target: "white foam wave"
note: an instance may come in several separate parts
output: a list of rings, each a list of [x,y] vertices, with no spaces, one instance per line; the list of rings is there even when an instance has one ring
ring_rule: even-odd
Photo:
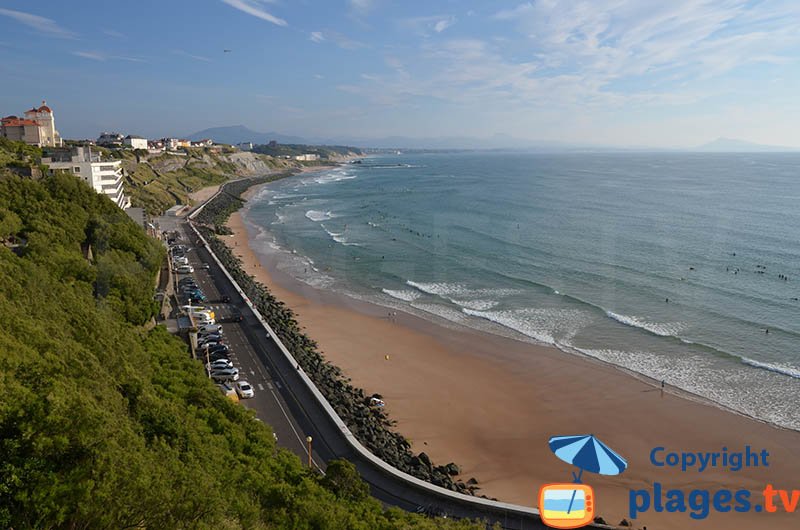
[[[741,357],[743,363],[753,367],[785,375],[793,378],[800,379],[800,369],[784,365],[772,363],[768,363],[754,360],[746,357]]]
[[[452,322],[459,324],[466,324],[466,318],[463,313],[439,304],[412,303],[411,306],[416,309],[426,312]]]
[[[355,179],[356,175],[351,174],[346,168],[341,168],[320,174],[313,179],[313,183],[320,184],[326,184],[346,180]]]
[[[398,290],[382,289],[382,292],[394,298],[404,301],[408,302],[412,302],[420,297],[420,295],[418,292],[409,290]]]
[[[576,335],[591,319],[590,315],[585,311],[572,309],[537,308],[495,311],[485,311],[462,308],[463,312],[468,315],[485,319],[505,327],[541,342],[553,345],[568,341]]]
[[[448,283],[424,283],[409,280],[405,283],[425,293],[440,296],[446,296],[455,294],[460,292],[463,293],[465,289],[464,285]]]
[[[336,233],[329,230],[325,225],[321,223],[320,225],[323,229],[331,238],[333,240],[338,243],[342,244],[346,246],[362,246],[357,243],[351,243],[344,235],[344,233]]]
[[[669,336],[675,336],[685,328],[685,324],[678,322],[664,323],[650,322],[638,317],[618,314],[610,311],[606,311],[607,316],[621,323],[626,325],[643,329],[656,335],[668,337]]]
[[[505,297],[520,293],[521,291],[517,289],[505,288],[471,288],[462,284],[442,282],[417,282],[409,280],[405,283],[425,293],[446,298],[471,299],[479,297]]]
[[[334,214],[330,211],[325,212],[316,210],[310,210],[306,212],[305,216],[312,221],[317,222],[321,222],[333,218]]]
[[[453,299],[452,302],[455,303],[463,308],[468,309],[481,311],[485,311],[493,308],[500,304],[499,302],[492,300],[465,300],[461,301]]]

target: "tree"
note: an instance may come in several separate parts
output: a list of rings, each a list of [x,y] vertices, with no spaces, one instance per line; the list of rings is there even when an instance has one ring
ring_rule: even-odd
[[[369,495],[369,486],[360,477],[353,463],[343,459],[329,461],[325,476],[322,482],[323,486],[333,493],[339,498],[357,502],[366,499]]]

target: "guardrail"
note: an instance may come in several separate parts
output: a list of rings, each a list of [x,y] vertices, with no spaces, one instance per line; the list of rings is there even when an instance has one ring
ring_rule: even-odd
[[[260,313],[257,307],[250,300],[213,251],[207,241],[192,223],[188,224],[206,247],[212,257],[239,294],[256,317],[291,365],[297,367],[297,373],[351,446],[356,451],[375,466],[398,479],[441,496],[447,497],[459,502],[464,502],[481,505],[492,509],[515,513],[528,516],[539,516],[539,509],[481,498],[462,494],[437,486],[406,473],[390,465],[379,458],[362,445],[304,371]],[[190,219],[202,210],[204,203],[190,215]],[[221,187],[218,192],[210,200],[222,191]]]

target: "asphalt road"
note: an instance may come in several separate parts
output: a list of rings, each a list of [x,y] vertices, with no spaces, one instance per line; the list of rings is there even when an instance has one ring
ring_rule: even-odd
[[[224,334],[233,352],[232,359],[239,369],[241,378],[251,383],[255,389],[255,398],[241,401],[244,405],[255,410],[258,418],[271,426],[276,434],[279,445],[288,449],[307,461],[306,437],[310,435],[313,440],[313,460],[316,467],[323,469],[327,460],[344,458],[354,463],[362,477],[370,486],[372,496],[387,504],[411,511],[418,511],[422,506],[437,513],[459,518],[483,519],[490,523],[498,522],[506,529],[547,529],[537,517],[452,499],[409,483],[386,473],[353,449],[297,374],[295,366],[291,366],[205,248],[196,244],[196,235],[182,222],[178,229],[184,234],[182,243],[193,247],[186,255],[195,269],[193,275],[209,301],[217,300],[224,296],[230,297],[230,303],[240,310],[244,318],[241,323],[223,323]],[[210,264],[210,271],[202,268],[203,262]],[[214,306],[214,302],[207,302],[207,306]]]

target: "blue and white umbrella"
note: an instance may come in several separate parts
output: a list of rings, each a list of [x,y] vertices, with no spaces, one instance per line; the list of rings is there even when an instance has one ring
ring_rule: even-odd
[[[612,450],[593,435],[574,435],[572,436],[557,436],[550,438],[549,443],[550,448],[558,458],[581,469],[580,474],[574,479],[579,483],[583,470],[604,475],[616,475],[622,473],[627,467],[627,462],[618,454]]]

